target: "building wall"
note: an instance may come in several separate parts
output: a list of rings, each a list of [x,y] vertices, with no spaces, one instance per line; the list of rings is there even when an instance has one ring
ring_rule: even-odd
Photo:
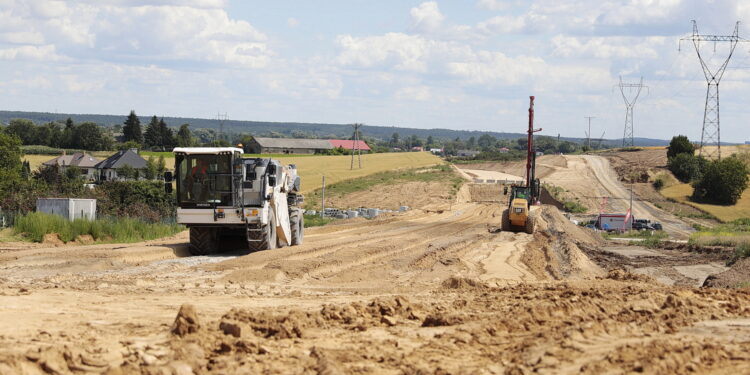
[[[315,149],[301,148],[281,148],[263,147],[261,153],[274,154],[315,154],[316,150]]]

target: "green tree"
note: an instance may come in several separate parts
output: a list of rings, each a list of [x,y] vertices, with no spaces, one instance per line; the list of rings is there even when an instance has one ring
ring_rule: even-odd
[[[395,132],[394,132],[391,137],[390,142],[390,146],[393,147],[399,147],[400,143],[400,137],[399,133]]]
[[[140,120],[132,109],[124,123],[123,129],[124,141],[134,141],[140,144],[144,143],[143,142],[143,136],[141,128]]]
[[[118,169],[117,172],[117,176],[122,179],[126,179],[131,180],[136,178],[137,173],[136,169],[126,164]]]
[[[181,125],[177,134],[177,143],[179,147],[189,147],[193,145],[193,142],[190,130],[189,129],[189,123]]]
[[[155,159],[153,156],[149,156],[148,160],[147,161],[147,166],[144,171],[144,177],[149,180],[155,180],[158,174],[158,167]]]
[[[20,148],[21,142],[17,135],[0,133],[0,204],[4,209],[8,209],[12,207],[17,207],[16,203],[17,199],[12,194],[22,190],[21,184],[22,164],[21,158],[22,154]]]
[[[147,126],[143,137],[144,141],[144,146],[149,149],[154,148],[162,145],[158,118],[154,115]]]
[[[73,148],[72,144],[74,143],[74,136],[75,124],[72,119],[68,117],[65,123],[60,142],[60,146],[64,148]]]
[[[22,165],[21,159],[22,153],[20,148],[21,144],[21,140],[16,135],[10,134],[4,134],[0,133],[0,171],[6,172],[13,172],[20,173]]]
[[[484,150],[488,150],[493,147],[496,142],[496,139],[492,136],[488,134],[482,134],[477,141],[478,146]]]
[[[683,135],[679,135],[673,137],[668,148],[667,153],[667,157],[671,158],[683,153],[694,154],[694,145],[689,141],[688,137]]]
[[[74,148],[78,148],[91,151],[108,150],[112,148],[112,140],[107,132],[106,134],[101,127],[94,123],[90,122],[85,122],[75,126],[73,133],[73,138],[75,141],[73,144]]]
[[[428,135],[425,146],[429,148],[430,147],[434,146],[434,140],[432,136],[430,135],[429,137]]]
[[[158,126],[160,141],[161,150],[163,151],[167,150],[171,150],[176,146],[177,142],[173,131],[168,127],[163,118],[159,120]]]
[[[708,163],[700,179],[693,183],[694,190],[692,199],[699,202],[703,202],[727,205],[735,205],[748,185],[748,168],[742,161],[734,157],[730,157]]]
[[[160,155],[157,162],[157,178],[161,178],[166,170],[166,166],[165,159],[163,155]]]
[[[142,146],[138,143],[134,141],[126,141],[128,142],[121,143],[117,145],[117,150],[120,151],[132,149],[140,150]]]
[[[11,119],[8,125],[5,129],[5,133],[14,135],[19,138],[22,144],[27,145],[36,144],[37,133],[37,129],[35,125],[31,120],[25,119]]]
[[[31,175],[31,171],[30,164],[26,159],[22,163],[21,176],[24,180],[28,180],[29,179]]]
[[[686,183],[700,179],[707,163],[707,160],[692,153],[680,153],[675,156],[668,159],[668,168],[675,176],[679,180]]]
[[[466,148],[473,149],[476,145],[476,138],[473,136],[471,136],[467,141],[466,146],[468,147]]]

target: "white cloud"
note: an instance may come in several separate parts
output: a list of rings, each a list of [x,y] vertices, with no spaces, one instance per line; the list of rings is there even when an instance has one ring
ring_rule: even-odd
[[[506,10],[510,5],[510,1],[506,0],[478,0],[477,6],[481,8],[493,11]]]
[[[0,49],[0,60],[25,60],[46,61],[51,62],[63,59],[55,52],[55,46],[51,45],[45,45],[43,46],[23,46],[10,48]]]
[[[395,99],[403,100],[426,101],[431,99],[432,97],[430,88],[426,86],[419,86],[417,87],[405,87],[398,90],[394,95]]]
[[[358,38],[347,35],[337,37],[336,43],[343,50],[337,59],[340,64],[344,65],[364,67],[371,67],[381,65],[389,66],[399,70],[423,72],[427,69],[424,57],[428,52],[429,44],[434,43],[422,37],[400,33],[388,33],[382,36]]]
[[[433,1],[421,3],[418,7],[412,8],[410,12],[415,30],[422,32],[430,32],[437,31],[440,27],[445,17],[440,11],[437,3]]]
[[[603,37],[583,38],[558,35],[551,39],[554,49],[553,54],[563,57],[574,57],[578,58],[589,57],[601,59],[655,59],[660,57],[659,50],[664,48],[667,41],[665,37],[656,36],[643,38],[639,37]]]
[[[94,2],[84,0],[64,2],[51,0],[30,0],[26,2],[15,2],[0,11],[3,15],[12,13],[15,24],[12,31],[2,32],[4,27],[0,26],[0,41],[24,44],[50,44],[54,46],[58,54],[84,59],[118,62],[123,60],[147,62],[162,61],[208,62],[255,68],[267,66],[274,53],[268,45],[266,35],[245,21],[231,19],[223,8],[224,1],[209,0],[169,1],[135,1],[115,0]]]
[[[299,20],[293,17],[291,17],[287,19],[287,24],[290,28],[294,28],[298,26],[299,24]]]

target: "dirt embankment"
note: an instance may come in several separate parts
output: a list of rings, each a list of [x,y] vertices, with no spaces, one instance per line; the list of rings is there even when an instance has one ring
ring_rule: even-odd
[[[230,309],[216,319],[205,318],[200,307],[183,306],[174,322],[165,322],[147,337],[134,337],[123,340],[119,353],[112,353],[92,344],[46,346],[18,355],[0,357],[0,373],[80,373],[87,372],[168,374],[281,373],[534,373],[566,374],[633,373],[667,374],[682,373],[742,373],[750,371],[750,293],[724,290],[695,290],[655,286],[649,279],[619,271],[613,271],[592,282],[572,282],[549,284],[524,284],[497,288],[472,279],[450,278],[425,296],[386,296],[347,303],[327,303],[312,309],[287,307],[271,310],[254,308]],[[72,335],[55,338],[61,343],[72,340]]]

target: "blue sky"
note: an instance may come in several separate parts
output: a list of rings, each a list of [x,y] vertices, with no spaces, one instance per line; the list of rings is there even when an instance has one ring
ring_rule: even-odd
[[[0,109],[59,112],[126,114],[133,108],[138,114],[210,118],[226,112],[230,119],[345,123],[360,122],[373,125],[522,132],[530,95],[536,95],[537,122],[549,135],[584,136],[585,116],[594,116],[592,133],[610,138],[622,137],[625,109],[620,93],[613,89],[620,76],[629,83],[642,77],[650,89],[641,96],[635,110],[635,136],[666,139],[677,133],[700,139],[706,85],[693,46],[684,43],[678,52],[678,40],[692,32],[691,19],[697,19],[701,34],[731,34],[735,21],[749,19],[750,5],[739,1],[634,0],[562,1],[553,0],[381,1],[350,1],[94,0],[66,1],[41,0],[0,0]],[[722,140],[733,142],[749,141],[747,96],[750,92],[750,43],[739,45],[721,86]],[[726,54],[726,45],[704,45],[702,51],[716,65]],[[741,24],[740,36],[750,35],[750,30]]]

